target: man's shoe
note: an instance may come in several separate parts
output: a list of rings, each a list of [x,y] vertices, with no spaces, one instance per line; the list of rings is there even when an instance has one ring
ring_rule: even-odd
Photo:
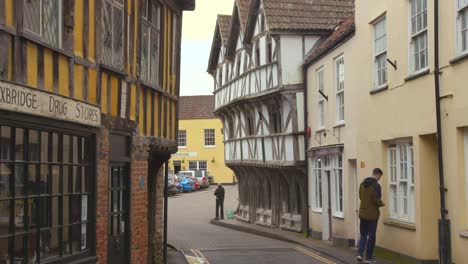
[[[374,258],[367,258],[364,263],[376,263],[378,260]]]
[[[362,256],[357,256],[356,258],[358,262],[362,262],[363,259]]]

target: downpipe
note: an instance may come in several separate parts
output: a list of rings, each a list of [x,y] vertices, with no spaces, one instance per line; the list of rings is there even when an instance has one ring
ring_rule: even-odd
[[[311,236],[310,235],[310,223],[309,219],[310,215],[309,192],[309,162],[307,154],[308,147],[309,143],[309,139],[307,135],[308,123],[308,105],[307,100],[308,92],[307,83],[308,85],[307,78],[307,66],[303,65],[304,90],[304,94],[303,98],[304,102],[304,143],[306,174],[306,199],[305,203],[306,203],[307,212],[305,216],[305,220],[307,224],[307,228],[305,232],[307,237]]]
[[[435,67],[434,71],[436,111],[437,129],[438,158],[439,168],[439,177],[440,205],[441,217],[438,222],[438,233],[439,255],[439,264],[452,264],[451,247],[451,240],[450,221],[447,217],[448,212],[446,205],[445,197],[447,190],[444,183],[444,172],[443,153],[442,130],[440,95],[440,77],[439,54],[439,0],[434,0],[434,54],[434,59]]]

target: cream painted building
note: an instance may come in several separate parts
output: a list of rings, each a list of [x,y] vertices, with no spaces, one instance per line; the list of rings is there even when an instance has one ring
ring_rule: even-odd
[[[393,1],[355,0],[355,30],[345,21],[322,45],[315,48],[306,60],[305,66],[307,75],[308,125],[312,131],[309,141],[309,180],[310,226],[316,236],[350,244],[357,238],[358,224],[356,213],[358,206],[357,188],[360,182],[369,175],[375,166],[384,169],[384,176],[381,182],[385,204],[378,227],[377,243],[379,254],[398,260],[402,263],[438,263],[438,220],[441,216],[439,187],[437,131],[436,122],[434,35],[434,0],[415,0]],[[447,216],[451,223],[451,249],[453,263],[465,263],[468,255],[468,103],[468,0],[445,0],[440,2],[439,18],[440,40],[440,74],[442,130]],[[331,207],[331,217],[326,215],[329,198]]]
[[[176,173],[181,170],[204,170],[209,172],[213,177],[213,182],[218,183],[231,184],[236,182],[233,171],[225,165],[223,137],[222,133],[223,129],[222,123],[218,118],[213,115],[214,105],[214,96],[182,96],[180,99],[179,110],[178,137],[178,152],[172,155],[168,168]]]

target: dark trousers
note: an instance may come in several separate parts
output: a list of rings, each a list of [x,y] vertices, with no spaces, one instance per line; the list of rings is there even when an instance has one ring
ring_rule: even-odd
[[[219,215],[221,215],[221,219],[224,219],[224,199],[220,198],[216,198],[216,218],[220,219],[219,218]]]
[[[373,256],[373,252],[375,245],[376,241],[376,237],[377,225],[378,221],[370,221],[362,219],[360,221],[360,239],[358,245],[358,252],[359,256],[363,256],[364,249],[366,247],[366,255],[367,258],[372,258]],[[367,248],[366,246],[366,242],[367,244]]]

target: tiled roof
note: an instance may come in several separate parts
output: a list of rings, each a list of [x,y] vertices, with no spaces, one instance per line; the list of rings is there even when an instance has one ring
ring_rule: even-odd
[[[354,0],[263,0],[265,12],[266,21],[270,30],[332,30],[343,20],[354,14]]]
[[[350,16],[341,23],[332,34],[328,37],[317,47],[312,50],[306,57],[304,64],[309,64],[315,61],[342,42],[345,41],[350,34],[354,33],[355,25],[354,16]]]
[[[225,46],[226,46],[228,42],[229,37],[231,20],[231,16],[229,15],[218,15],[218,22],[221,38],[224,47]]]
[[[214,98],[213,94],[208,96],[181,96],[179,103],[179,120],[200,119],[212,119],[216,118],[213,113],[214,109]]]
[[[236,1],[239,11],[240,24],[241,24],[242,31],[244,31],[247,23],[248,17],[249,8],[250,0],[236,0]]]

